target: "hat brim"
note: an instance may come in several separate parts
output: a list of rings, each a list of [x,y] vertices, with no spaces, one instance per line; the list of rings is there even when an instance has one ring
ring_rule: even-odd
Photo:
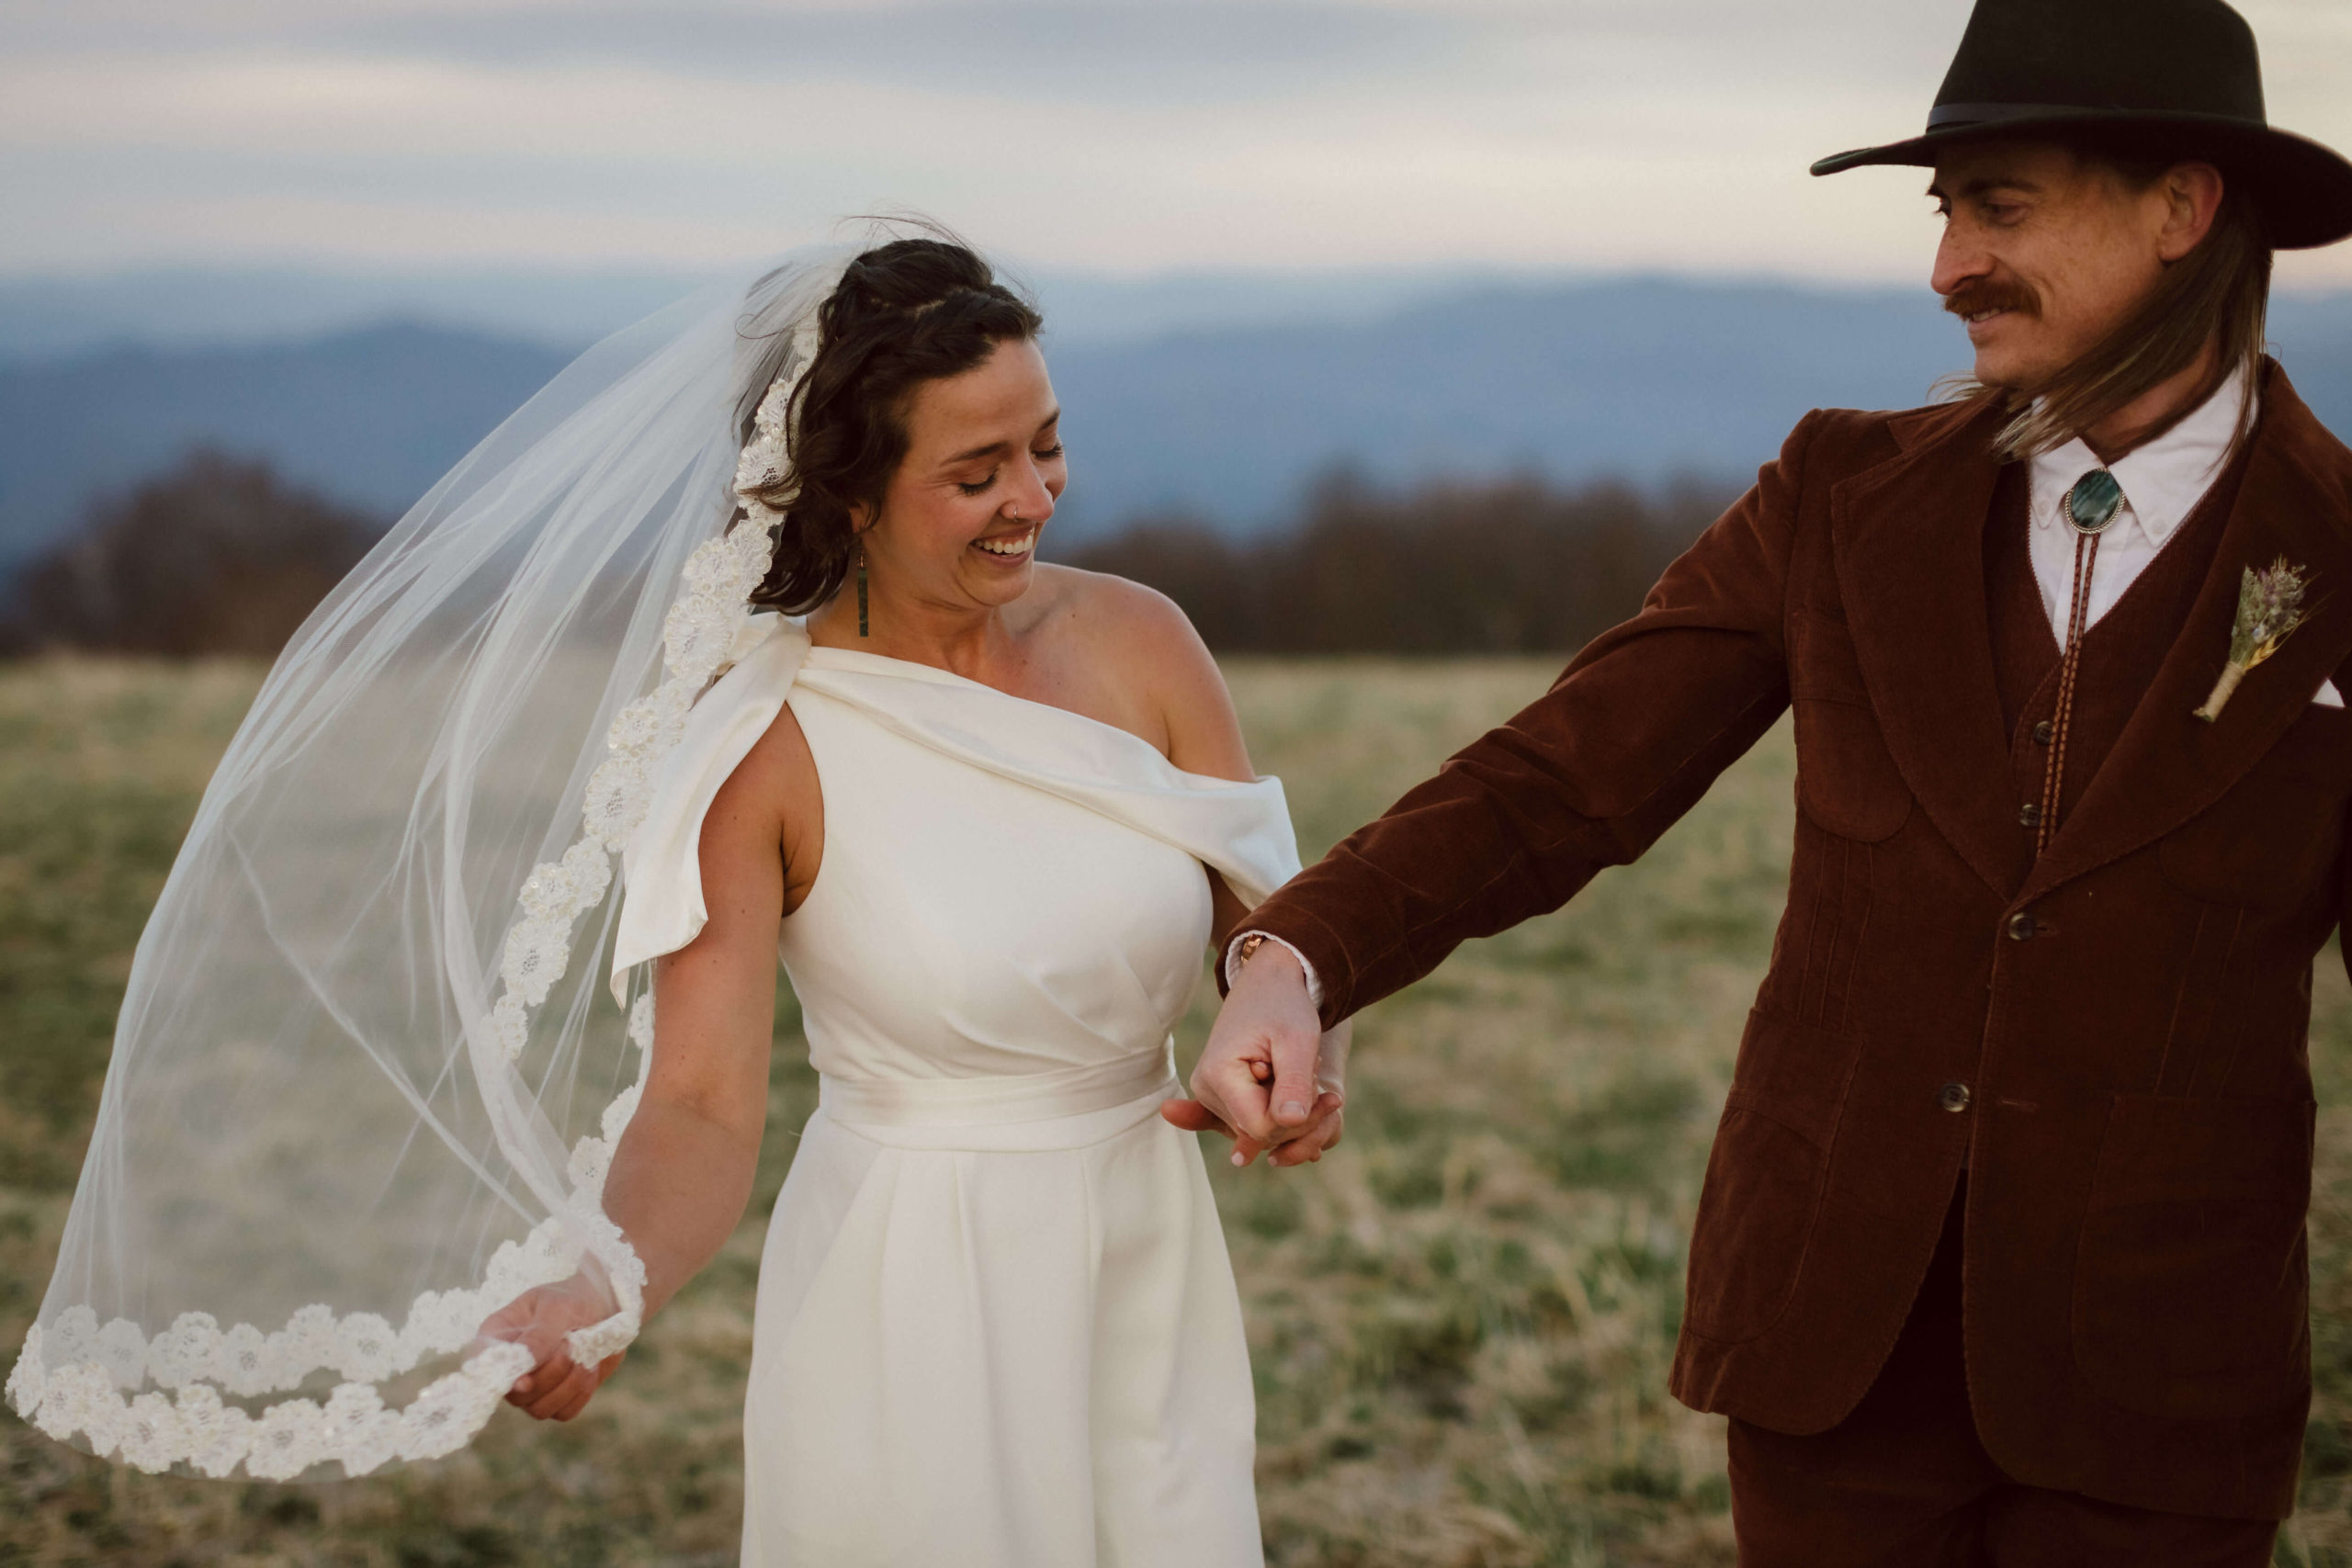
[[[2210,157],[2230,179],[2241,180],[2263,216],[2271,244],[2281,250],[2324,246],[2352,235],[2352,162],[2322,144],[2290,133],[2225,117],[2017,105],[2013,113],[1940,127],[1905,141],[1834,154],[1810,165],[1816,177],[1873,164],[1932,167],[1957,144],[1999,137],[2050,133],[2062,141],[2068,132],[2144,138],[2154,145],[2188,156]]]

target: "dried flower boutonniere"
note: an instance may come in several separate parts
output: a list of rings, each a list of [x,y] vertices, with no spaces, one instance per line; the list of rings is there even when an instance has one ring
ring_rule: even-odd
[[[2282,556],[2267,570],[2245,569],[2227,664],[2205,703],[2193,716],[2209,723],[2214,722],[2246,673],[2273,655],[2289,636],[2309,618],[2303,601],[2307,585],[2302,568],[2291,567]]]

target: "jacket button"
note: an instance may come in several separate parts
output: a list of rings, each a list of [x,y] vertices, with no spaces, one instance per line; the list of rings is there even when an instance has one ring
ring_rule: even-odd
[[[2038,827],[2041,819],[2041,806],[2037,802],[2027,802],[2020,807],[2019,819],[2021,825],[2028,828]]]
[[[1938,1094],[1938,1104],[1944,1111],[1956,1113],[1965,1111],[1971,1102],[1971,1091],[1964,1083],[1953,1082],[1943,1086]]]
[[[2031,739],[2037,745],[2047,746],[2052,743],[2054,737],[2054,729],[2052,721],[2045,720],[2036,723],[2031,732]]]
[[[2010,918],[2007,926],[2008,935],[2014,940],[2021,942],[2031,940],[2037,933],[2037,924],[2030,913],[2020,911]]]

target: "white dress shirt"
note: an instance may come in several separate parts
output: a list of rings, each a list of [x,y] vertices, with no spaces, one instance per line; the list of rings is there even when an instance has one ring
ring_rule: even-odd
[[[2113,475],[2124,495],[2117,519],[2101,534],[2092,570],[2086,629],[2111,609],[2204,498],[2218,476],[2243,421],[2250,423],[2255,412],[2245,378],[2233,374],[2201,405],[2165,434],[2106,466],[2080,438],[2032,458],[2030,468],[2030,552],[2034,574],[2056,638],[2064,646],[2071,606],[2076,536],[2062,513],[2062,497],[2082,475],[2103,466]],[[1228,944],[1225,964],[1228,986],[1238,968],[1235,955],[1242,938],[1259,933],[1278,943],[1282,939],[1244,929]],[[1311,963],[1284,942],[1300,962],[1312,1001],[1320,1006],[1321,987]],[[2345,702],[2331,680],[2323,683],[2312,700],[2320,705],[2343,708]]]
[[[2035,457],[2030,462],[2030,555],[2038,586],[2056,639],[2064,648],[2072,604],[2077,536],[2063,517],[2064,495],[2084,474],[2105,466],[2118,482],[2123,497],[2117,518],[2101,535],[2092,569],[2085,626],[2094,625],[2115,605],[2205,497],[2220,472],[2243,421],[2251,422],[2250,394],[2244,379],[2233,374],[2201,405],[2165,434],[2106,466],[2079,438]],[[2326,706],[2344,706],[2335,686],[2324,682],[2313,700]]]

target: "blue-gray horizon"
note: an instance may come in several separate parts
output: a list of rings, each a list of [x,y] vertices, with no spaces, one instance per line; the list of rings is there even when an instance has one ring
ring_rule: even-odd
[[[0,275],[72,276],[162,267],[703,273],[826,234],[838,214],[916,209],[1037,268],[1070,276],[1472,269],[1761,276],[1849,284],[1921,279],[1934,229],[1912,170],[1809,179],[1811,158],[1916,127],[1966,17],[1966,0],[1894,7],[1856,0],[844,0],[821,6],[734,0],[348,0],[329,11],[291,0],[18,0],[0,7],[0,196],[15,220],[0,235]],[[2273,120],[2335,145],[2352,145],[2352,15],[2324,0],[2240,0],[2264,42]],[[2287,257],[2287,284],[2352,283],[2352,252]]]

